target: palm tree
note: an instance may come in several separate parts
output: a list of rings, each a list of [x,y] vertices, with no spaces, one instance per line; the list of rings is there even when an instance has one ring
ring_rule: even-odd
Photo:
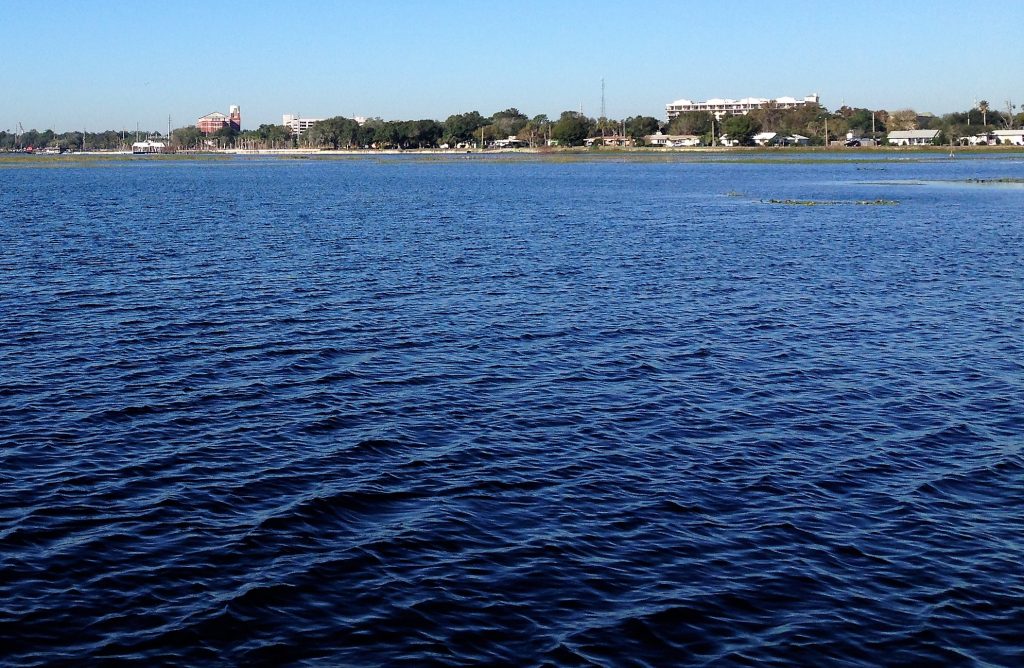
[[[983,115],[983,125],[987,125],[987,112],[989,109],[989,104],[987,100],[981,100],[978,104],[978,109]]]

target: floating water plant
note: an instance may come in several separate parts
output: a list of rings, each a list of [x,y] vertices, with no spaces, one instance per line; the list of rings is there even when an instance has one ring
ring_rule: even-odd
[[[822,200],[770,199],[767,203],[774,204],[779,204],[793,206],[829,206],[850,204],[864,206],[887,206],[899,204],[899,201],[882,199],[870,200],[845,201],[837,200]]]

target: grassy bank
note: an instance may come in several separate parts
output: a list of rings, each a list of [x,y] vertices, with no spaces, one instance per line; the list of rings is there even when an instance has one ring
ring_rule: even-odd
[[[626,162],[712,162],[771,164],[797,164],[850,162],[863,163],[891,161],[895,157],[925,160],[950,159],[950,147],[927,146],[923,147],[872,147],[850,148],[801,147],[773,148],[758,147],[742,148],[708,147],[680,148],[557,148],[469,151],[416,150],[367,150],[345,151],[315,150],[290,150],[270,152],[248,152],[229,150],[215,152],[141,155],[118,153],[76,153],[57,155],[0,154],[0,167],[28,167],[99,166],[110,164],[193,161],[239,161],[260,159],[307,160],[345,160],[372,158],[387,162],[394,160],[414,160],[428,162],[445,162],[471,160],[506,161],[577,162],[621,161]],[[1024,147],[954,147],[951,152],[957,157],[974,158],[1018,156],[1024,158]]]

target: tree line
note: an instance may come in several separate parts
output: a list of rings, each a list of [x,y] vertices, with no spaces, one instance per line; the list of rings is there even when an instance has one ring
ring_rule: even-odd
[[[686,112],[667,122],[648,116],[633,116],[622,119],[592,118],[575,111],[566,111],[554,119],[542,114],[531,118],[513,107],[486,117],[475,111],[449,116],[446,120],[388,121],[371,119],[362,124],[345,117],[333,117],[315,124],[297,141],[299,146],[337,149],[386,148],[406,149],[487,145],[496,140],[515,137],[531,146],[543,146],[552,141],[560,146],[580,146],[588,139],[615,135],[628,137],[641,147],[646,138],[659,132],[672,135],[696,135],[708,146],[724,133],[741,145],[750,145],[758,132],[775,132],[781,135],[801,135],[818,145],[845,138],[848,133],[881,139],[891,130],[938,129],[942,143],[997,128],[1021,127],[1024,123],[1024,113],[1014,114],[1015,107],[1009,104],[1005,113],[992,109],[983,101],[970,110],[937,116],[921,114],[909,109],[890,111],[844,106],[832,112],[817,104],[788,109],[769,103],[742,116],[728,116],[719,121],[709,112]]]
[[[0,151],[9,151],[29,148],[56,148],[62,150],[121,150],[129,147],[136,139],[136,132],[110,130],[99,132],[71,131],[56,134],[53,130],[38,131],[34,128],[23,132],[0,131]],[[147,133],[141,133],[141,137],[146,139]]]
[[[391,149],[486,146],[495,141],[514,137],[532,146],[543,146],[552,141],[564,146],[580,145],[589,137],[617,131],[621,123],[602,119],[591,119],[577,112],[565,111],[555,120],[543,114],[530,117],[514,107],[485,116],[475,111],[451,115],[444,121],[429,119],[402,121],[385,121],[381,119],[370,119],[361,124],[344,117],[329,118],[315,124],[298,139],[301,146],[346,149],[368,148]],[[659,121],[651,117],[636,117],[624,121],[627,132],[632,132],[638,139],[657,130]]]
[[[580,146],[588,139],[616,135],[629,137],[635,145],[642,146],[646,137],[660,132],[671,135],[696,135],[709,145],[724,133],[741,145],[751,145],[753,136],[762,131],[807,137],[812,145],[844,139],[848,132],[881,139],[890,130],[939,129],[938,143],[946,143],[993,129],[1024,127],[1024,113],[1015,113],[1017,108],[1007,101],[1005,110],[995,109],[983,100],[969,110],[937,116],[918,113],[909,109],[890,111],[843,106],[832,113],[818,104],[783,110],[770,102],[742,116],[728,116],[719,121],[709,112],[684,112],[667,123],[650,116],[632,116],[622,119],[592,118],[575,111],[565,111],[555,119],[543,114],[530,117],[513,107],[485,117],[477,111],[454,114],[443,121],[430,119],[386,121],[376,117],[361,123],[339,115],[316,123],[296,139],[288,126],[264,124],[253,130],[239,131],[227,126],[207,137],[194,126],[178,128],[168,138],[158,132],[140,134],[111,130],[93,133],[74,131],[58,134],[50,130],[40,132],[34,129],[19,133],[0,131],[0,152],[29,147],[68,150],[127,150],[138,137],[166,141],[175,149],[255,148],[401,149],[479,147],[511,136],[533,147],[549,145]]]

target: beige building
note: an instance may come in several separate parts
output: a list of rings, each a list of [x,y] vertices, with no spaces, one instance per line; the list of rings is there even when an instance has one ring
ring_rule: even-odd
[[[746,115],[749,111],[761,108],[767,105],[780,109],[790,109],[808,106],[818,106],[820,97],[816,94],[799,99],[788,97],[782,97],[774,99],[750,97],[738,100],[728,99],[711,99],[699,102],[683,99],[677,100],[666,105],[667,116],[670,121],[681,113],[692,112],[711,112],[718,118],[728,115]]]
[[[290,128],[294,137],[299,137],[315,123],[326,119],[316,118],[300,118],[299,116],[291,114],[284,114],[282,117],[282,125]]]

